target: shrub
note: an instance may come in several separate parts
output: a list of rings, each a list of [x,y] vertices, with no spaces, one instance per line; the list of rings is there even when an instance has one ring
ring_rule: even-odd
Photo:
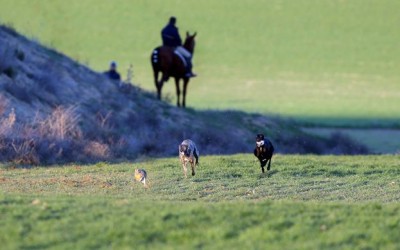
[[[55,109],[52,114],[42,121],[38,121],[39,125],[38,129],[40,130],[40,135],[43,137],[50,137],[56,139],[63,140],[67,138],[78,139],[82,138],[82,133],[78,125],[80,117],[76,112],[76,107],[72,106],[67,108],[60,106]]]
[[[37,152],[40,157],[41,164],[64,164],[70,162],[90,162],[90,159],[85,155],[84,150],[84,141],[80,140],[75,140],[69,139],[59,140],[52,138],[53,139],[47,138],[40,138],[37,144],[36,148]]]
[[[16,120],[16,116],[14,110],[15,109],[12,109],[8,116],[0,119],[0,136],[2,137],[6,137],[13,133],[12,132]]]
[[[9,103],[7,98],[4,95],[0,94],[0,116],[2,116],[5,112],[8,106],[8,102]]]
[[[22,139],[24,140],[16,141],[12,141],[11,145],[14,151],[12,159],[12,162],[16,164],[29,165],[38,165],[39,163],[39,158],[36,152],[35,145],[35,143],[33,139]]]
[[[111,154],[109,147],[107,144],[102,143],[94,141],[89,141],[84,147],[84,151],[85,155],[92,159],[99,160],[104,160],[110,158]]]

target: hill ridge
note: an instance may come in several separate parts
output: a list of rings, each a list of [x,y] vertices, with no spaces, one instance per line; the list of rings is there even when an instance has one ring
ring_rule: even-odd
[[[329,139],[323,139],[303,133],[292,121],[276,117],[270,117],[257,114],[250,114],[239,111],[197,111],[193,109],[180,109],[156,99],[154,95],[130,84],[119,84],[108,79],[101,73],[96,72],[53,49],[48,48],[19,34],[11,28],[1,25],[0,30],[0,136],[0,160],[24,164],[52,164],[70,162],[114,161],[133,160],[144,157],[176,156],[177,145],[182,139],[191,138],[197,142],[203,154],[226,154],[252,152],[254,133],[263,132],[276,144],[277,151],[281,153],[350,154],[368,152],[365,148],[340,135]]]

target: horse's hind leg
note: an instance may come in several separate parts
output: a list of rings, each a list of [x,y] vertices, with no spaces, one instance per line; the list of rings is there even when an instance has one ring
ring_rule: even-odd
[[[183,89],[183,93],[182,106],[185,107],[186,107],[186,98],[187,88],[189,80],[188,78],[184,78]]]
[[[164,73],[162,73],[161,79],[156,83],[157,89],[157,96],[159,100],[161,100],[162,90],[163,84],[168,81],[169,76]]]
[[[157,97],[160,101],[161,97],[161,90],[162,82],[161,84],[158,80],[159,76],[159,71],[155,70],[154,71],[154,78],[155,86],[157,90]],[[159,80],[162,81],[162,80],[163,79]]]
[[[271,162],[272,158],[270,158],[268,164],[267,170],[269,171],[271,166]]]
[[[180,107],[180,89],[179,82],[179,78],[175,78],[176,91],[177,99],[177,106]]]

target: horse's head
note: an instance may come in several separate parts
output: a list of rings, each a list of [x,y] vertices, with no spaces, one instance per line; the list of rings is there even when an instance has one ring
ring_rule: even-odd
[[[192,35],[189,34],[189,32],[186,32],[186,38],[184,43],[183,46],[184,47],[192,54],[194,53],[195,42],[195,38],[197,34],[197,32],[196,32]]]

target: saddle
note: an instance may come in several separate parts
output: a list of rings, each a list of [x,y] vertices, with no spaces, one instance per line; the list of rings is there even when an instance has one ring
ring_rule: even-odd
[[[182,47],[173,47],[162,45],[164,46],[159,47],[161,53],[175,54],[181,61],[186,69],[187,67],[191,64],[190,63],[191,54]],[[153,54],[153,60],[154,58],[154,53],[158,54],[158,51],[154,51]],[[152,61],[156,61],[158,60],[154,60]],[[158,55],[155,56],[158,57]]]
[[[174,50],[174,54],[175,54],[180,58],[184,65],[186,69],[188,65],[188,63],[186,59],[180,52],[177,48],[175,49]]]

